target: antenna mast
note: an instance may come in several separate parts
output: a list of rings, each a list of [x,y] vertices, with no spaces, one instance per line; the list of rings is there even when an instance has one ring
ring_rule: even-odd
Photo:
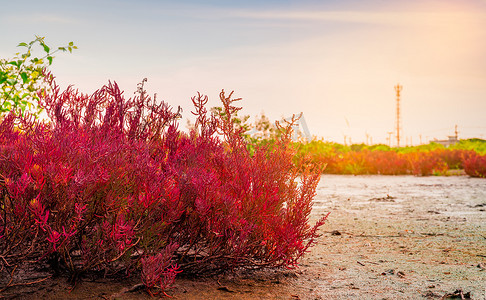
[[[396,131],[397,143],[397,147],[400,147],[400,93],[403,87],[398,84],[394,87],[394,88],[396,92]]]

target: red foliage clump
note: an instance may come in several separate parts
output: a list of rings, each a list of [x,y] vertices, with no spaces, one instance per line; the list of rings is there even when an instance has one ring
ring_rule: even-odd
[[[465,169],[465,162],[470,161],[468,169],[480,167],[480,163],[477,158],[478,154],[474,150],[454,149],[437,149],[429,151],[416,150],[405,152],[401,152],[394,150],[375,150],[365,149],[346,151],[338,151],[332,147],[325,147],[321,148],[305,145],[304,150],[299,153],[302,154],[308,152],[314,163],[320,163],[326,166],[323,172],[329,174],[351,174],[355,175],[366,174],[395,175],[403,175],[412,174],[417,176],[444,175],[451,169]],[[474,161],[478,161],[476,166],[471,166]],[[477,171],[471,171],[472,174]]]
[[[74,279],[87,271],[102,270],[106,274],[139,271],[146,289],[169,287],[178,272],[189,274],[212,274],[237,268],[294,267],[318,236],[317,230],[325,222],[325,216],[312,226],[308,223],[313,199],[320,176],[320,166],[299,163],[297,168],[292,162],[295,152],[290,145],[291,123],[280,127],[282,135],[274,145],[256,147],[250,151],[239,129],[235,127],[232,118],[239,109],[233,105],[235,100],[221,92],[224,115],[209,115],[206,109],[207,98],[199,94],[192,99],[195,105],[196,127],[188,134],[179,131],[177,121],[181,111],[174,112],[164,101],[158,104],[147,95],[141,83],[137,97],[126,100],[115,83],[107,85],[90,96],[79,93],[71,88],[60,92],[52,76],[48,76],[51,92],[41,94],[41,103],[50,118],[49,123],[23,116],[11,114],[4,117],[0,124],[0,258],[1,270],[5,272],[26,259],[48,262],[53,269],[67,271]]]
[[[448,169],[447,165],[434,151],[426,152],[416,151],[418,152],[413,152],[407,153],[407,158],[409,159],[413,175],[424,176],[435,174],[441,174],[445,173]]]
[[[367,151],[367,158],[369,174],[394,175],[402,175],[407,174],[409,167],[409,162],[404,154],[393,151],[384,151],[377,150],[373,151]]]
[[[480,155],[474,152],[470,152],[464,159],[464,163],[463,161],[465,173],[469,175],[469,176],[476,177],[486,178],[486,155]]]

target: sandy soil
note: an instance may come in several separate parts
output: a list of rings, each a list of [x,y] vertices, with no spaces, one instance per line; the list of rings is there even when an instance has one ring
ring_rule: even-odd
[[[460,295],[474,299],[486,299],[486,179],[477,179],[464,176],[445,177],[379,176],[340,176],[324,175],[318,188],[312,219],[331,211],[328,222],[322,229],[319,242],[302,261],[297,270],[270,270],[221,276],[214,278],[189,279],[179,278],[174,287],[166,292],[175,299],[438,299],[461,299]],[[131,280],[85,279],[72,290],[65,280],[48,278],[38,284],[13,286],[0,294],[3,298],[27,299],[150,299],[149,295],[140,290],[128,291],[137,283],[135,279]],[[48,274],[39,274],[37,280],[43,280]]]

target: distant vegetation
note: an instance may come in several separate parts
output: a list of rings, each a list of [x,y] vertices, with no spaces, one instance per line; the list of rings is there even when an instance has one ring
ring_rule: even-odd
[[[406,147],[392,147],[382,144],[373,145],[359,144],[346,145],[317,139],[308,142],[303,139],[293,143],[297,151],[294,161],[297,163],[305,157],[313,163],[324,164],[323,174],[340,174],[363,175],[373,174],[388,175],[414,175],[418,176],[466,174],[473,177],[486,177],[486,140],[478,139],[461,140],[454,145],[448,147],[432,142],[425,145]],[[249,128],[247,137],[250,146],[255,146],[272,144],[278,137],[278,132],[263,113],[256,120]]]
[[[354,144],[349,146],[320,140],[314,140],[310,142],[298,142],[294,144],[298,150],[297,157],[309,156],[313,162],[325,163],[326,167],[323,172],[327,174],[351,174],[355,175],[366,174],[399,175],[411,174],[420,176],[435,175],[447,175],[451,174],[450,170],[463,170],[467,174],[474,177],[486,177],[486,141],[479,139],[467,139],[449,147],[434,143],[411,147],[392,148],[384,144],[370,146],[363,144]]]

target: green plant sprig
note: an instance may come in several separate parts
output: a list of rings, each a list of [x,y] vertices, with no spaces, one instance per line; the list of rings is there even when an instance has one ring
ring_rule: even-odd
[[[52,65],[54,54],[60,51],[72,53],[73,49],[77,49],[73,42],[69,42],[67,46],[58,47],[53,51],[45,42],[45,37],[36,36],[36,38],[28,43],[22,42],[18,44],[18,47],[26,47],[25,53],[16,53],[15,57],[11,59],[0,59],[0,114],[10,111],[19,111],[23,114],[27,110],[31,111],[34,115],[38,115],[42,110],[38,105],[38,99],[37,92],[42,86],[44,74],[43,69]],[[32,52],[34,44],[39,44],[45,53],[42,57],[32,57]]]

